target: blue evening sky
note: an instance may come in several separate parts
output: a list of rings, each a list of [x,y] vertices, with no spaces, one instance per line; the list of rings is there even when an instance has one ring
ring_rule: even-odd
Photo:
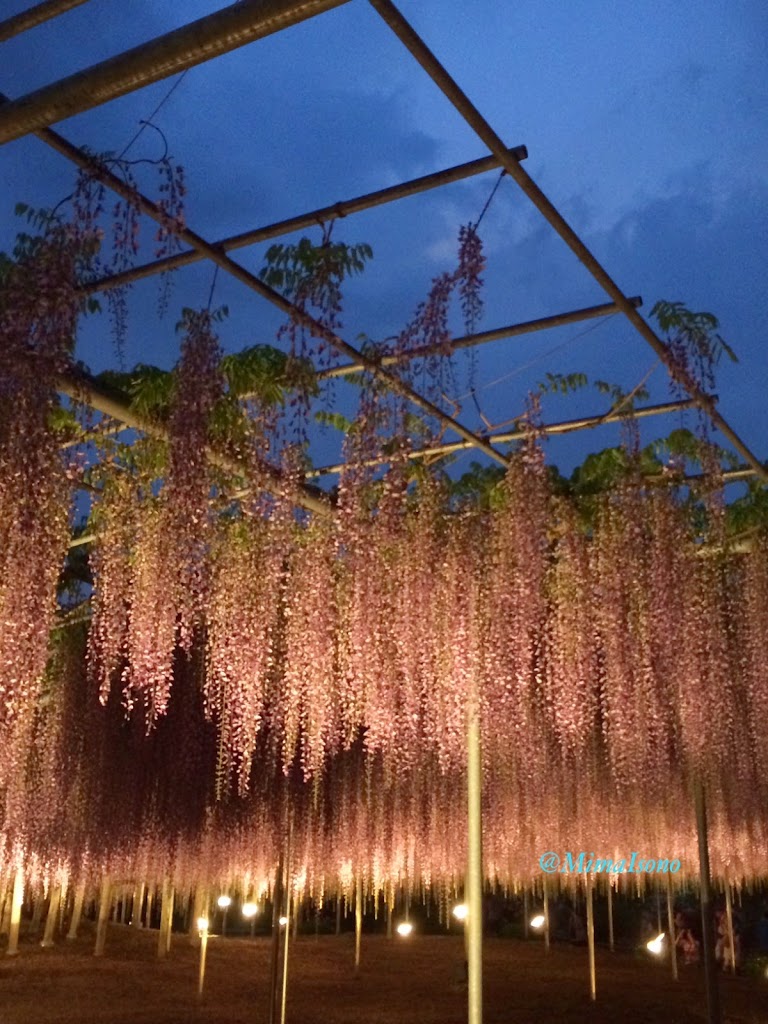
[[[565,3],[486,0],[401,0],[400,8],[507,143],[528,145],[527,169],[627,293],[643,295],[645,315],[661,297],[714,313],[741,362],[721,364],[718,380],[721,411],[761,459],[768,458],[766,266],[768,255],[768,6],[760,0],[645,0],[631,5],[598,0]],[[484,155],[483,146],[364,0],[352,3],[189,71],[156,119],[187,173],[187,223],[210,240]],[[353,344],[360,333],[383,338],[403,326],[434,276],[453,265],[458,227],[478,216],[498,176],[492,173],[346,219],[335,227],[334,240],[371,243],[376,258],[347,291],[344,334]],[[606,301],[600,289],[512,182],[504,179],[481,227],[488,257],[484,329]],[[495,343],[477,351],[477,396],[486,420],[496,425],[522,413],[526,392],[549,372],[582,372],[631,388],[657,363],[651,350],[618,316]],[[219,8],[213,0],[189,0],[182,4],[143,0],[94,0],[0,47],[0,89],[14,98]],[[203,262],[178,272],[168,317],[156,318],[156,280],[135,285],[124,365],[147,361],[170,368],[178,354],[177,309],[207,303],[213,268]],[[71,191],[73,168],[33,137],[0,149],[0,248],[9,249],[16,229],[15,202],[51,206]],[[167,92],[172,78],[55,126],[66,138],[96,150],[120,150]],[[220,335],[227,351],[272,340],[281,318],[261,299],[219,273],[215,301],[231,309]],[[548,457],[566,470],[591,450],[617,442],[616,427],[549,442]],[[106,316],[84,324],[78,353],[96,372],[116,363]],[[547,398],[543,416],[550,421],[606,411],[606,399],[592,390],[565,399]],[[454,394],[464,424],[482,430],[461,357]],[[643,437],[660,436],[680,424],[678,416],[644,422]],[[319,462],[337,458],[338,438],[324,435],[314,450]],[[654,400],[665,401],[671,392],[659,367],[648,378]],[[233,255],[253,270],[262,266],[263,244]],[[147,131],[129,155],[155,156],[158,140]],[[31,0],[5,0],[3,17],[29,6]],[[348,410],[353,397],[342,388],[336,398]],[[143,190],[153,193],[152,177],[142,175]]]

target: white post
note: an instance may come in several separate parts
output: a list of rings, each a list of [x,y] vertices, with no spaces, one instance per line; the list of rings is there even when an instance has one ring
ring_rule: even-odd
[[[670,956],[673,979],[678,980],[678,972],[676,948],[676,934],[671,884],[671,880],[669,874],[667,876],[667,904],[668,932],[670,947]]]
[[[18,942],[21,916],[24,894],[23,870],[20,865],[15,873],[13,889],[11,897],[10,922],[8,944],[5,955],[13,956],[18,954]]]
[[[589,955],[590,987],[590,994],[592,1002],[596,1000],[596,979],[595,956],[594,925],[593,888],[593,883],[591,878],[587,876],[586,883],[587,888],[586,897],[587,923],[588,951]]]
[[[362,882],[359,874],[356,881],[355,908],[355,973],[359,973],[361,948],[362,918]]]
[[[41,944],[42,948],[51,948],[54,944],[54,936],[59,910],[61,895],[61,884],[56,884],[52,886],[48,912],[45,925],[44,934]]]
[[[76,940],[80,922],[85,893],[85,881],[80,881],[75,891],[72,913],[68,932],[66,936],[67,940]]]
[[[108,875],[103,878],[101,887],[95,947],[94,952],[94,956],[102,956],[104,953],[108,920],[110,909],[110,903],[111,881]]]
[[[145,884],[142,882],[135,888],[132,906],[131,926],[138,929],[142,929],[142,913],[145,891]]]
[[[208,926],[206,922],[205,927],[199,928],[200,944],[199,978],[198,985],[198,997],[202,999],[204,984],[208,936]]]
[[[726,915],[729,945],[729,959],[732,972],[736,973],[736,960],[733,921],[732,902],[730,884],[726,879],[725,887],[726,909]]]
[[[281,1003],[281,1011],[280,1020],[281,1024],[285,1024],[286,1016],[287,992],[290,927],[292,899],[292,878],[290,870],[290,861],[289,859],[286,870],[287,875],[286,898],[286,923],[284,927],[284,951],[282,980]]]
[[[614,930],[613,917],[612,894],[612,884],[609,878],[607,890],[608,923],[609,935],[609,946],[610,952],[614,952]]]
[[[467,784],[468,806],[468,848],[467,893],[468,914],[465,926],[467,935],[468,971],[468,1024],[482,1024],[483,1015],[482,996],[482,969],[483,913],[482,900],[483,878],[482,855],[482,765],[479,708],[476,692],[470,700],[467,710]]]

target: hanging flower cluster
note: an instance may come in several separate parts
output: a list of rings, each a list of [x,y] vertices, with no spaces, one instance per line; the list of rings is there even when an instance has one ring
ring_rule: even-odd
[[[22,237],[13,261],[7,260],[0,269],[0,745],[4,751],[0,788],[17,774],[26,748],[47,657],[49,635],[56,607],[56,587],[68,541],[70,483],[54,418],[59,378],[70,367],[76,321],[83,304],[76,287],[79,266],[97,244],[92,234],[48,219],[39,238]]]

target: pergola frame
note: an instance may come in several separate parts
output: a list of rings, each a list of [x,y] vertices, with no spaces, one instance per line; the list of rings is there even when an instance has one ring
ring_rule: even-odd
[[[666,346],[637,310],[640,301],[625,294],[521,165],[528,151],[522,146],[509,149],[390,0],[369,0],[370,4],[489,150],[489,156],[417,179],[211,243],[187,227],[177,233],[191,250],[107,278],[86,287],[85,292],[106,289],[206,258],[328,343],[351,362],[318,373],[323,378],[367,371],[461,439],[412,453],[414,457],[438,456],[471,447],[504,466],[509,458],[494,446],[521,437],[520,430],[491,436],[471,431],[403,381],[394,370],[387,369],[396,359],[372,360],[279,294],[227,254],[230,250],[411,195],[500,166],[521,189],[602,288],[611,302],[458,338],[455,347],[465,347],[620,311],[690,396],[686,401],[628,411],[624,415],[652,415],[694,405],[704,412],[744,459],[746,466],[725,476],[740,480],[750,473],[768,481],[768,472],[716,408],[715,398],[681,375]],[[347,2],[343,0],[245,0],[11,102],[0,94],[0,144],[32,133],[161,224],[166,220],[160,208],[145,196],[136,193],[110,171],[49,127],[54,123]],[[469,708],[468,727],[469,850],[468,892],[470,906],[480,910],[482,896],[480,832],[481,763],[477,709]],[[83,380],[61,380],[61,390],[127,426],[158,435],[160,427],[139,420],[130,409]],[[468,923],[469,979],[469,1016],[472,1024],[482,1020],[481,963],[481,914],[471,912]],[[86,1],[81,0],[49,0],[0,23],[0,42]],[[590,428],[622,418],[613,408],[604,414],[545,426],[541,432],[555,434]],[[315,489],[305,489],[296,499],[314,512],[328,514],[329,505]],[[702,884],[707,891],[706,823],[703,827]],[[342,471],[339,464],[315,470],[309,476]],[[696,798],[700,821],[704,819],[703,794]],[[243,469],[227,460],[226,468],[240,474]],[[222,465],[221,456],[209,451],[209,458]],[[710,1006],[710,1020],[716,1020],[717,1010]]]

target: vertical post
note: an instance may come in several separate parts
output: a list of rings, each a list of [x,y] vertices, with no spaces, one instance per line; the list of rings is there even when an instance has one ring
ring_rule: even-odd
[[[482,1024],[483,1013],[482,1000],[482,963],[483,916],[482,897],[483,876],[482,859],[482,767],[479,706],[476,692],[471,695],[467,710],[467,783],[468,805],[468,849],[467,894],[468,914],[465,926],[467,932],[468,974],[468,1024]]]
[[[280,919],[282,902],[284,858],[281,852],[276,871],[273,899],[272,937],[270,971],[269,1024],[275,1024],[277,991],[279,970]]]
[[[109,876],[105,875],[102,880],[100,894],[95,946],[94,951],[94,956],[103,956],[105,947],[107,927],[110,909],[111,880]]]
[[[595,956],[594,921],[593,890],[593,884],[592,879],[588,876],[586,880],[586,900],[587,922],[587,931],[589,962],[590,980],[590,994],[592,1002],[596,1000],[596,979]]]
[[[44,948],[51,948],[54,944],[54,935],[59,911],[62,887],[59,883],[52,885],[48,911],[45,924],[44,935],[40,945]]]
[[[281,999],[281,1005],[280,1024],[285,1024],[286,1018],[287,992],[290,928],[292,897],[292,889],[290,867],[290,831],[289,834],[289,849],[286,867],[286,905],[285,913],[286,923],[284,929],[283,965]]]
[[[726,910],[726,915],[728,934],[730,964],[732,972],[736,973],[736,960],[733,921],[733,916],[730,883],[726,878],[725,888]]]
[[[156,897],[156,888],[154,884],[148,887],[145,920],[145,927],[149,929],[152,925],[152,917],[155,899]]]
[[[609,936],[609,948],[610,952],[614,952],[615,947],[614,940],[613,903],[612,889],[613,889],[610,877],[608,881],[607,892],[608,926]]]
[[[548,875],[544,873],[543,882],[543,899],[544,923],[544,934],[545,952],[549,954],[550,946],[550,927],[549,904],[548,881]]]
[[[208,927],[206,922],[206,927],[199,928],[200,944],[199,976],[198,983],[198,997],[202,998],[204,986],[208,936]],[[197,926],[197,919],[194,924]]]
[[[42,912],[44,901],[42,892],[38,891],[34,899],[34,905],[31,924],[30,925],[30,933],[35,936],[39,930],[42,918]]]
[[[208,888],[199,883],[195,891],[192,912],[192,918],[189,929],[189,941],[193,946],[198,945],[202,937],[202,932],[197,923],[199,918],[204,918],[208,919],[209,913],[209,897]]]
[[[705,795],[702,781],[698,777],[694,782],[694,797],[699,849],[701,900],[702,938],[707,1004],[707,1024],[721,1024],[721,1015],[716,964],[714,954],[709,856],[708,845],[708,828]]]
[[[173,913],[174,890],[167,876],[163,883],[161,902],[161,915],[160,928],[158,936],[157,957],[163,959],[170,950]]]
[[[339,936],[341,932],[341,919],[342,905],[341,898],[340,894],[337,894],[336,901],[336,919],[335,932],[336,936]]]
[[[72,915],[70,921],[69,929],[66,936],[67,940],[76,940],[80,922],[85,893],[85,882],[81,880],[78,884],[74,896]]]
[[[523,893],[523,907],[524,929],[524,938],[527,942],[529,938],[529,916],[528,893],[527,888],[524,888]]]
[[[667,876],[667,905],[668,933],[670,948],[670,957],[673,979],[678,980],[678,972],[676,948],[676,933],[674,917],[674,909],[672,895],[671,880],[669,874]]]
[[[132,908],[131,925],[135,928],[142,929],[142,913],[145,891],[145,885],[143,882],[135,888]]]
[[[6,956],[15,956],[18,952],[18,944],[21,916],[24,894],[23,868],[19,866],[16,870],[11,898],[9,934]]]
[[[362,918],[362,883],[361,876],[358,874],[356,881],[355,906],[355,974],[359,972],[361,948]]]

